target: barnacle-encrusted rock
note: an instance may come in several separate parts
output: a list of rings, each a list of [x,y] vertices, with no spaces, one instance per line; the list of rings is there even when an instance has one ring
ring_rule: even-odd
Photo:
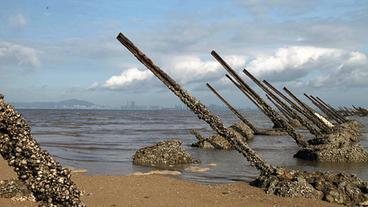
[[[175,165],[181,165],[201,162],[192,158],[192,156],[181,147],[182,141],[178,140],[169,140],[167,141],[162,141],[152,146],[145,147],[136,151],[136,152],[133,156],[133,163],[137,165],[151,166],[164,167],[171,167]]]
[[[339,126],[341,129],[342,130],[344,130],[352,136],[348,137],[352,140],[350,141],[358,141],[360,136],[362,135],[361,132],[361,128],[364,126],[361,123],[355,120],[351,120],[349,121],[344,123]]]
[[[273,174],[262,174],[254,181],[251,184],[262,188],[267,193],[288,197],[302,197],[325,200],[329,202],[342,204],[352,206],[356,206],[368,201],[368,183],[353,175],[342,173],[316,172],[310,172],[290,170],[280,168]]]
[[[294,157],[307,160],[315,160],[327,162],[368,162],[368,152],[361,145],[356,143],[358,140],[360,135],[359,131],[360,125],[357,121],[350,121],[337,126],[336,126],[333,132],[325,135],[321,137],[312,139],[308,141],[310,146],[300,150],[294,155]]]
[[[0,97],[0,153],[2,156],[14,170],[18,177],[33,194],[36,200],[41,202],[41,205],[50,206],[85,206],[80,200],[80,192],[70,178],[70,172],[67,168],[63,168],[58,162],[53,159],[47,151],[41,149],[40,145],[32,137],[30,128],[20,114],[16,112],[10,104],[5,103],[1,94]]]

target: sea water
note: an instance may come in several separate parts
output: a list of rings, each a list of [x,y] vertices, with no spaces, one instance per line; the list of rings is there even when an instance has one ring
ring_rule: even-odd
[[[54,110],[24,109],[20,110],[32,128],[33,135],[43,148],[48,150],[53,156],[65,166],[87,169],[89,175],[127,175],[137,171],[146,172],[155,168],[136,166],[132,164],[132,155],[140,148],[168,139],[179,139],[183,141],[183,147],[189,151],[193,157],[202,161],[199,167],[205,167],[209,164],[216,163],[215,167],[204,173],[193,173],[185,171],[184,168],[178,168],[182,173],[182,177],[199,182],[214,183],[223,183],[237,181],[249,181],[256,177],[259,172],[247,162],[243,156],[235,151],[207,150],[189,147],[189,145],[197,140],[190,133],[190,129],[197,129],[205,135],[215,134],[207,124],[196,117],[192,112],[183,110],[142,110],[138,111],[124,110]],[[249,141],[249,145],[255,150],[266,160],[275,165],[296,169],[311,171],[332,171],[353,173],[368,181],[368,163],[321,163],[310,161],[301,161],[292,157],[298,150],[296,143],[290,136],[256,136],[253,140]],[[260,112],[252,112],[242,112],[247,119],[257,127],[264,128],[272,128],[272,122]],[[227,126],[239,121],[231,112],[226,111],[215,112]],[[368,151],[368,118],[353,117],[365,125],[360,142]],[[301,130],[306,136],[310,136],[306,131]]]

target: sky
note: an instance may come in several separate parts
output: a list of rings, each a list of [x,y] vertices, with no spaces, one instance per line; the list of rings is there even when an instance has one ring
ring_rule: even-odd
[[[127,101],[134,101],[139,105],[149,105],[172,106],[180,103],[178,99],[116,40],[117,33],[121,32],[129,38],[159,66],[204,103],[221,105],[221,103],[204,84],[208,82],[236,107],[255,107],[224,76],[226,72],[209,53],[214,49],[249,83],[253,83],[241,72],[245,67],[261,80],[266,79],[279,88],[286,86],[301,98],[306,93],[318,96],[336,106],[353,104],[368,107],[368,1],[327,0],[323,1],[305,0],[296,1],[286,0],[231,0],[227,1],[205,0],[200,1],[166,0],[145,1],[123,0],[100,1],[92,0],[87,1],[67,0],[8,1],[0,0],[0,92],[11,102],[56,101],[75,98],[90,101],[100,105],[115,106],[125,105]],[[255,90],[263,95],[262,91],[253,84]]]

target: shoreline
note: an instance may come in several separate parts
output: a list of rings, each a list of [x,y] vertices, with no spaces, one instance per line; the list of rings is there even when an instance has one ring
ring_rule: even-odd
[[[242,182],[238,182],[226,184],[204,184],[186,180],[180,177],[165,175],[139,175],[117,176],[95,175],[86,175],[83,173],[73,173],[72,179],[83,193],[82,199],[85,204],[92,207],[97,206],[116,206],[146,206],[150,207],[161,206],[217,206],[221,207],[230,206],[236,207],[245,206],[260,206],[258,207],[273,206],[338,206],[338,205],[322,201],[303,198],[287,198],[266,194],[263,190],[249,185],[249,183]],[[37,203],[26,201],[15,201],[5,198],[0,198],[0,206],[5,207],[19,207],[23,206],[36,207]],[[0,160],[0,180],[12,179],[17,176],[2,158]]]

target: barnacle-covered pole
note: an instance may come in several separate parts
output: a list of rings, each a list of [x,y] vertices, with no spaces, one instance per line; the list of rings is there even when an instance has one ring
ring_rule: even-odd
[[[261,82],[248,71],[249,70],[244,69],[243,72],[251,79],[262,89],[283,108],[291,114],[292,118],[296,119],[304,126],[313,134],[317,136],[319,136],[321,135],[319,131],[315,129],[312,125],[300,116],[287,105],[274,94],[273,95],[272,91],[268,88]]]
[[[206,141],[206,138],[202,135],[196,130],[195,129],[191,129],[190,131],[192,135],[193,134],[195,136],[198,141],[198,143],[201,143]]]
[[[247,91],[243,88],[232,78],[227,74],[225,76],[240,90],[243,94],[247,96],[249,100],[250,100],[265,114],[266,114],[265,109],[261,106],[249,95]]]
[[[209,89],[226,105],[242,122],[247,125],[252,129],[254,133],[257,133],[257,131],[256,127],[252,124],[238,111],[229,103],[212,87],[208,82],[207,84],[206,84]]]
[[[334,107],[333,107],[329,104],[324,101],[318,97],[316,97],[310,96],[313,98],[318,102],[323,105],[327,108],[339,119],[343,122],[347,122],[348,120],[347,121],[344,117],[337,113],[337,112]]]
[[[0,94],[0,154],[16,172],[17,176],[33,194],[37,201],[41,202],[40,206],[63,206],[80,207],[85,206],[80,199],[80,192],[71,179],[71,174],[70,170],[61,166],[47,151],[43,149],[33,137],[31,133],[31,129],[24,118],[9,104],[3,100],[4,96]]]
[[[265,80],[263,80],[263,84],[264,82],[267,86],[268,87],[288,103],[290,104],[292,108],[304,116],[308,119],[319,128],[318,129],[314,129],[317,130],[320,134],[324,129],[324,125],[320,124],[318,119],[317,121],[314,116],[312,116],[286,96],[280,91],[273,86],[268,82]],[[312,131],[311,133],[313,133]]]
[[[309,114],[312,119],[313,116],[313,120],[314,124],[315,124],[325,132],[328,133],[332,132],[332,128],[329,126],[319,118],[311,108],[306,104],[300,100],[289,90],[285,87],[284,86],[284,91],[298,103],[300,107],[304,109],[308,114],[309,112]]]
[[[268,116],[275,125],[281,128],[285,128],[281,122],[282,118],[259,96],[249,85],[245,83],[235,71],[214,51],[212,51],[211,54],[224,68],[238,83],[238,84],[253,100],[257,102],[258,107],[260,107],[264,113]]]
[[[223,146],[222,146],[217,143],[213,141],[209,138],[204,137],[200,132],[195,129],[193,129],[189,132],[195,136],[198,141],[199,142],[195,143],[196,147],[200,147],[201,145],[205,145],[205,142],[207,142],[211,145],[216,149],[223,149]]]
[[[278,126],[287,132],[296,142],[299,146],[304,147],[308,146],[308,143],[306,142],[301,134],[296,133],[295,129],[282,117],[275,111],[246,83],[240,77],[215,51],[212,51],[211,54],[229,73],[229,74],[235,78],[241,88],[245,91],[258,103],[260,107],[264,109],[265,115],[267,115],[272,121],[276,126]]]
[[[272,166],[264,160],[239,137],[236,136],[231,130],[227,129],[219,118],[207,109],[208,108],[185,90],[178,84],[166,73],[153,63],[153,61],[149,58],[141,51],[126,37],[120,32],[117,38],[130,52],[158,78],[185,104],[201,119],[208,123],[210,127],[214,130],[220,135],[224,137],[227,141],[233,145],[235,149],[239,152],[253,165],[264,174],[270,174],[276,171],[277,167]]]
[[[338,123],[339,123],[337,119],[329,112],[331,111],[325,110],[327,109],[318,102],[310,96],[305,93],[304,94],[304,95],[307,99],[311,101],[314,106],[315,106],[322,112],[326,115],[326,117],[337,122]]]
[[[308,94],[304,93],[304,96],[307,98],[319,109],[329,118],[332,120],[336,121],[339,124],[343,123],[340,119],[335,116],[330,110],[316,100],[313,96],[309,96]]]
[[[284,109],[281,105],[277,103],[267,94],[266,95],[266,96],[273,105],[280,111],[289,122],[293,119],[291,114]]]

